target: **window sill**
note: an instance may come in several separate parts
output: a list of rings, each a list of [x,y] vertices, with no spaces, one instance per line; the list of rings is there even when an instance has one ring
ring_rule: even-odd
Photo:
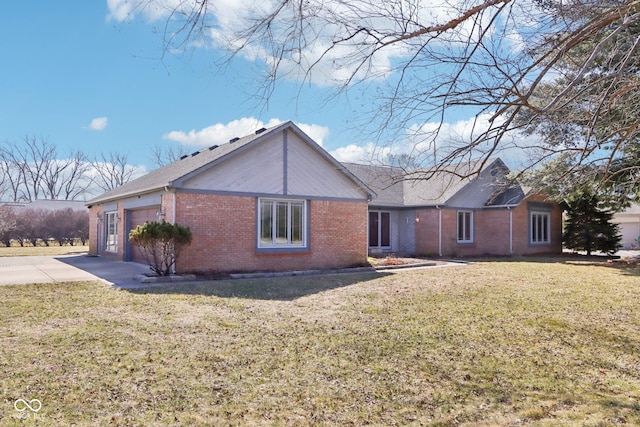
[[[260,247],[256,248],[257,255],[268,254],[277,254],[298,253],[307,253],[310,251],[309,247]]]

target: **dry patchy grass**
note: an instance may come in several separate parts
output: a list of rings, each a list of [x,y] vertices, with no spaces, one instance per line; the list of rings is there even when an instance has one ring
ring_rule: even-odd
[[[45,246],[46,245],[38,246],[23,246],[14,245],[9,247],[0,246],[0,257],[25,256],[51,256],[71,254],[84,253],[88,252],[89,247],[85,245],[65,245],[61,246],[57,245]]]
[[[550,425],[596,426],[640,424],[640,281],[637,270],[539,260],[516,262],[480,262],[470,266],[395,273],[282,278],[267,280],[224,281],[132,292],[117,291],[92,283],[0,287],[0,367],[3,373],[0,383],[4,396],[0,406],[0,424],[75,425],[425,425],[437,426]],[[39,413],[18,413],[12,405],[18,398],[42,400]]]

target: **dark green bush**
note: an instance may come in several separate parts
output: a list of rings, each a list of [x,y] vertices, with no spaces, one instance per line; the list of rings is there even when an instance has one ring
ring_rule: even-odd
[[[130,231],[129,238],[130,242],[140,248],[144,256],[152,271],[161,276],[169,276],[173,271],[179,254],[182,248],[190,244],[192,239],[192,235],[189,227],[173,224],[162,220],[162,222],[147,222]]]

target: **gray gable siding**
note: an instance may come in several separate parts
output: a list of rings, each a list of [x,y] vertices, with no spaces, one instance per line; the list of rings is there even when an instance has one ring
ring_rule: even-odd
[[[350,199],[367,199],[367,194],[363,189],[353,185],[352,179],[333,163],[328,161],[325,157],[320,155],[316,147],[306,143],[296,134],[289,132],[287,140],[287,194],[294,196],[332,197]]]
[[[89,206],[157,192],[164,189],[173,189],[189,191],[221,191],[235,194],[239,193],[284,195],[319,196],[365,200],[375,197],[375,193],[319,146],[290,121],[266,130],[249,135],[219,146],[207,147],[97,197],[86,203]],[[290,164],[292,159],[296,164],[292,169],[285,168],[285,164]],[[292,140],[293,151],[288,150],[288,139]]]
[[[481,171],[478,177],[467,183],[461,190],[448,200],[447,205],[454,207],[462,207],[472,209],[482,208],[488,204],[495,193],[499,191],[502,185],[501,180],[508,171],[501,167],[501,165],[494,162],[488,167]]]
[[[283,166],[284,162],[283,151],[282,133],[278,133],[249,150],[245,150],[216,166],[185,180],[179,188],[194,190],[205,190],[239,192],[247,192],[273,194],[284,194],[283,177]]]
[[[381,208],[442,207],[477,209],[496,204],[497,200],[504,201],[509,205],[515,206],[524,199],[524,191],[518,186],[504,187],[504,177],[510,171],[499,158],[486,164],[479,174],[472,174],[480,165],[476,162],[453,165],[435,173],[426,170],[404,171],[400,168],[380,166],[350,164],[346,165],[350,170],[377,193],[378,197],[370,204],[373,209]]]

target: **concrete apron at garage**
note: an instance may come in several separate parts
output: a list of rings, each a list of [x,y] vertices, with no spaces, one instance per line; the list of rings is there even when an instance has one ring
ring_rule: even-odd
[[[141,264],[120,262],[94,256],[82,255],[42,256],[8,257],[0,257],[0,285],[43,283],[50,283],[99,280],[110,286],[120,286],[138,283],[134,280],[134,276],[149,272],[149,267]]]

